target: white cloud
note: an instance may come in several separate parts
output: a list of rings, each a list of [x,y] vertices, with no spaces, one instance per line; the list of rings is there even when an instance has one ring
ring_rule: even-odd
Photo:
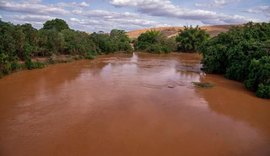
[[[268,17],[270,17],[270,6],[260,6],[250,9],[246,10],[246,12],[254,14],[254,13],[257,14],[261,13]]]
[[[56,4],[56,6],[62,7],[65,8],[63,7],[68,7],[72,8],[77,7],[83,8],[91,6],[89,4],[83,1],[83,2],[78,3],[80,2],[61,2]]]
[[[38,2],[40,1],[36,1],[36,3],[32,3],[28,1],[21,2],[5,1],[0,1],[0,9],[3,10],[13,12],[26,13],[35,14],[39,14],[46,15],[53,14],[62,15],[67,14],[70,12],[66,10],[60,7],[59,7],[52,5],[47,5],[39,3]]]
[[[114,28],[129,30],[145,28],[150,27],[169,26],[168,24],[174,25],[193,24],[230,24],[247,22],[253,20],[239,15],[229,15],[204,9],[192,9],[173,4],[171,0],[105,0],[105,2],[109,2],[116,7],[113,11],[103,10],[98,10],[95,4],[89,3],[94,1],[87,0],[77,2],[76,0],[68,2],[64,1],[50,4],[44,2],[46,0],[0,0],[0,9],[3,17],[0,16],[3,20],[12,22],[17,24],[30,23],[39,28],[40,28],[45,21],[57,18],[65,19],[72,28],[87,31],[99,31],[97,30],[109,31]],[[225,5],[241,0],[208,0],[217,5]],[[248,12],[256,11],[257,12],[267,12],[267,7],[262,7],[256,10],[249,10]],[[128,9],[131,9],[138,12],[122,12]],[[122,7],[125,9],[120,9],[117,7]],[[93,10],[90,8],[96,8]]]
[[[179,19],[193,20],[197,20],[200,21],[205,24],[236,24],[246,22],[253,20],[242,16],[237,15],[233,16],[227,15],[206,10],[196,9],[191,9],[183,8],[179,6],[175,5],[169,0],[111,0],[110,3],[115,6],[118,7],[136,7],[139,12],[153,16],[166,17],[171,17]],[[214,3],[221,5],[223,5],[229,2],[228,0],[215,0]]]
[[[88,7],[89,5],[89,4],[85,2],[83,2],[79,3],[79,6],[82,7]]]
[[[32,24],[35,28],[41,28],[45,22],[45,21],[55,19],[56,17],[45,15],[33,15],[28,14],[24,15],[6,15],[5,18],[8,18],[10,22],[11,22],[15,24],[23,24],[28,23]]]
[[[41,0],[25,0],[22,2],[33,3],[41,3],[43,1]]]
[[[234,5],[239,2],[244,0],[212,0],[211,2],[207,2],[203,3],[199,2],[201,3],[195,3],[195,6],[200,7],[209,7],[207,8],[216,7],[224,7],[225,5],[234,4]]]
[[[127,12],[122,13],[114,12],[103,10],[91,10],[87,11],[77,10],[73,10],[72,13],[79,15],[85,16],[91,18],[98,18],[100,17],[108,19],[113,18],[127,18],[125,17],[133,18],[137,16],[138,17],[136,14],[134,14]]]
[[[129,30],[137,28],[155,27],[162,26],[167,26],[167,25],[151,20],[149,20],[137,14],[126,12],[121,13],[103,10],[94,10],[84,11],[78,10],[74,10],[71,12],[79,16],[83,16],[84,18],[85,19],[81,18],[80,19],[76,18],[70,18],[70,21],[74,24],[80,24],[85,26],[89,25],[93,25],[97,28],[94,29],[100,29],[100,30],[104,29],[104,26],[106,26],[105,30],[108,31],[114,28]]]
[[[55,19],[56,17],[49,16],[45,15],[16,15],[12,17],[14,18],[13,19],[24,22],[26,21],[29,22],[46,22],[44,21]]]

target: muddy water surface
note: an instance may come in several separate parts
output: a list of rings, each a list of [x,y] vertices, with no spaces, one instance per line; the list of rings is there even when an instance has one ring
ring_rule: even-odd
[[[103,56],[93,61],[79,61],[67,64],[52,65],[44,69],[38,70],[18,72],[0,79],[0,156],[67,156],[71,155],[112,156],[194,156],[198,155],[215,156],[270,156],[270,101],[257,98],[239,83],[227,80],[220,76],[202,74],[200,70],[200,59],[199,55],[187,54],[154,55],[138,54],[128,55],[118,54],[116,55]],[[199,89],[193,86],[192,82],[200,82],[205,81],[213,83],[215,87],[208,89]]]

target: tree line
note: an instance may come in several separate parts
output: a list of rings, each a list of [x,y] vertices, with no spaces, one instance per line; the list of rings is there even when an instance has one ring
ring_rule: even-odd
[[[124,31],[115,29],[108,33],[104,33],[102,32],[89,34],[85,32],[77,31],[70,29],[68,25],[64,20],[60,19],[56,19],[47,21],[43,24],[43,28],[38,30],[34,28],[31,24],[15,25],[11,23],[2,21],[0,19],[0,76],[6,75],[15,70],[18,70],[22,68],[32,69],[35,68],[42,68],[47,64],[40,62],[35,62],[30,58],[37,57],[46,57],[50,58],[54,55],[66,55],[77,56],[80,58],[85,58],[90,59],[94,58],[97,54],[106,54],[115,52],[120,51],[131,51],[132,49],[130,44],[130,40]]]
[[[180,30],[179,34],[175,37],[171,37],[169,38],[159,31],[151,30],[141,34],[135,42],[135,50],[143,51],[153,53],[167,53],[175,51],[188,52],[196,52],[202,43],[203,43],[209,39],[209,35],[206,31],[201,29],[197,26],[193,28],[192,26],[188,27],[189,26],[185,26],[183,30]]]

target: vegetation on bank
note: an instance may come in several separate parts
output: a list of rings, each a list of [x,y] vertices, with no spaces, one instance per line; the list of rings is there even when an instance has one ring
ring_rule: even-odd
[[[146,31],[146,32],[141,34],[135,42],[135,50],[143,51],[153,53],[168,53],[176,50],[176,45],[175,38],[168,38],[163,34],[159,31],[152,30],[150,31]]]
[[[255,92],[258,97],[266,98],[270,98],[270,23],[253,23],[249,22],[243,26],[238,26],[234,27],[227,32],[226,33],[222,33],[206,42],[200,47],[200,51],[203,55],[203,60],[202,60],[204,72],[205,71],[209,73],[225,74],[225,77],[234,80],[238,81],[243,82],[248,89]]]
[[[206,31],[201,29],[197,26],[193,28],[191,25],[190,27],[186,27],[185,26],[183,30],[180,30],[179,34],[175,37],[171,37],[169,38],[159,31],[151,30],[141,34],[135,42],[135,49],[138,50],[153,53],[168,53],[173,51],[192,52],[196,52],[201,45],[209,39],[209,35]]]
[[[199,47],[205,42],[209,39],[209,35],[206,31],[201,29],[197,26],[194,29],[192,26],[188,27],[185,26],[183,30],[180,30],[180,31],[176,38],[176,41],[178,45],[178,49],[179,51],[190,52],[194,52],[198,51]]]
[[[118,51],[131,51],[130,40],[123,30],[113,30],[108,34],[102,32],[90,34],[84,32],[72,30],[64,20],[59,19],[55,19],[50,21],[45,22],[42,29],[38,30],[33,28],[31,24],[15,25],[11,23],[0,21],[0,76],[6,75],[13,71],[24,68],[29,69],[42,68],[48,63],[53,63],[58,62],[51,58],[56,55],[64,55],[77,56],[74,58],[83,58],[92,59],[98,54],[103,54],[112,53]],[[45,63],[39,62],[32,62],[32,57],[46,57],[50,59]]]
[[[138,50],[154,53],[167,53],[176,50],[176,47],[179,51],[186,52],[195,52],[200,51],[203,56],[203,70],[209,73],[224,74],[226,78],[242,82],[244,83],[247,89],[256,92],[257,97],[266,98],[270,98],[270,23],[248,23],[244,25],[232,27],[228,32],[222,33],[215,37],[209,39],[209,34],[207,34],[205,30],[200,29],[198,26],[194,28],[192,27],[186,27],[180,31],[176,38],[168,38],[158,31],[148,31],[141,34],[135,44],[135,48]],[[194,83],[195,86],[202,87],[212,87],[208,84],[204,84]]]

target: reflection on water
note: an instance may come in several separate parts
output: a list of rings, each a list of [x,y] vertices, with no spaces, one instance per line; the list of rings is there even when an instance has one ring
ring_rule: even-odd
[[[139,54],[133,53],[132,55],[126,54],[114,54],[100,57],[92,61],[80,61],[67,64],[54,65],[44,69],[15,73],[0,80],[0,155],[90,155],[101,156],[114,155],[118,156],[135,155],[168,155],[172,156],[185,155],[246,155],[270,155],[270,127],[269,122],[270,108],[269,101],[256,98],[242,89],[240,84],[226,80],[221,77],[205,76],[201,71],[200,56],[192,54],[179,54],[161,55]],[[198,90],[192,85],[192,81],[210,81],[216,84],[214,88],[205,90]]]
[[[135,53],[133,53],[133,54],[130,60],[132,60],[130,62],[134,63],[138,62],[138,55]]]

